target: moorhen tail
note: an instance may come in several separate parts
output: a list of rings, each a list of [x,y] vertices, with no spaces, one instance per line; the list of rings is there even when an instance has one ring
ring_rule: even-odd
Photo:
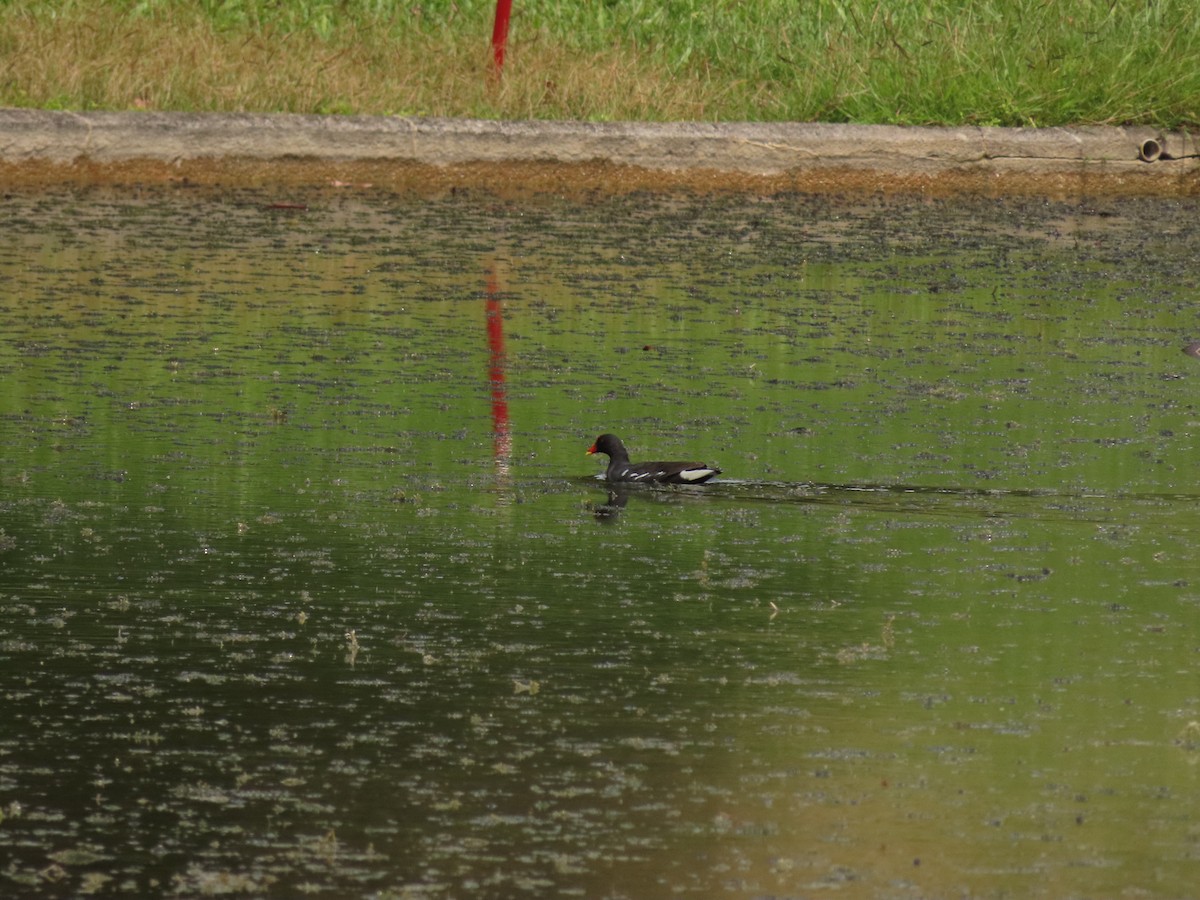
[[[680,484],[701,484],[720,473],[721,469],[696,462],[668,461],[647,462],[636,464],[631,463],[627,449],[619,438],[611,434],[602,434],[588,450],[588,454],[602,453],[610,457],[605,476],[609,482],[638,482]]]

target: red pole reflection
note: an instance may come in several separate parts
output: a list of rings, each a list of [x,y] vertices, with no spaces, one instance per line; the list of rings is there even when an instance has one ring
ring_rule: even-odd
[[[488,340],[490,353],[489,376],[494,447],[494,455],[498,474],[504,477],[508,475],[512,448],[505,378],[505,346],[503,328],[503,309],[496,266],[494,264],[488,271],[486,285],[486,316]]]

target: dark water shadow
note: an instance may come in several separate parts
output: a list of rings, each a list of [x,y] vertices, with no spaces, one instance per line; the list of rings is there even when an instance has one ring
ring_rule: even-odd
[[[1140,522],[1159,515],[1177,520],[1179,516],[1200,513],[1200,493],[1095,492],[1097,491],[890,484],[840,484],[813,482],[785,482],[721,479],[702,486],[612,485],[591,478],[583,481],[608,491],[607,502],[590,505],[597,519],[612,521],[633,502],[694,502],[790,504],[839,507],[890,514],[989,519],[1013,519],[1105,524]]]
[[[640,484],[606,484],[600,480],[599,485],[607,492],[607,499],[602,503],[592,503],[588,505],[597,521],[612,522],[625,510],[631,499],[636,498],[636,502],[656,502],[661,503],[684,502],[688,500],[703,500],[707,493],[699,486],[656,486]]]

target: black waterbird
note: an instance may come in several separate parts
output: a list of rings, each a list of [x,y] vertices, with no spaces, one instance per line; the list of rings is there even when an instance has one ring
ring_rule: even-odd
[[[721,472],[719,468],[696,462],[670,461],[658,461],[635,464],[631,463],[628,451],[621,440],[613,434],[601,434],[588,450],[588,454],[602,453],[610,457],[604,478],[610,482],[631,482],[681,484],[702,484]]]

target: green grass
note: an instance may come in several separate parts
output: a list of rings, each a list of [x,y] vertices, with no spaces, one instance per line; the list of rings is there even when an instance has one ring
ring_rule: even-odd
[[[1172,128],[1200,124],[1200,7],[1191,0],[999,0],[907,2],[825,0],[515,0],[508,61],[500,82],[489,78],[493,0],[304,0],[183,2],[179,0],[0,0],[0,105],[77,109],[149,109],[434,115],[497,118],[810,121],[958,125],[1148,124]]]

